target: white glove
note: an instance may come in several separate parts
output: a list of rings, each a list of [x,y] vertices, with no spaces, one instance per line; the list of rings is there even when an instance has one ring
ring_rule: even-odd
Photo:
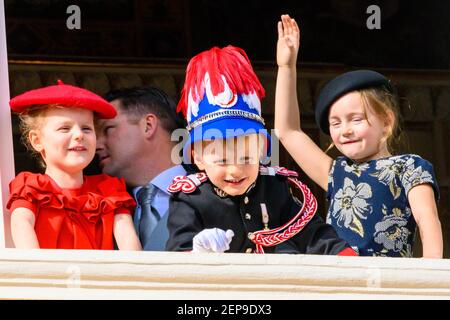
[[[229,229],[225,232],[224,230],[217,228],[210,229],[205,229],[200,232],[194,236],[193,241],[193,248],[192,252],[223,252],[230,249],[229,245],[234,235],[233,231]]]

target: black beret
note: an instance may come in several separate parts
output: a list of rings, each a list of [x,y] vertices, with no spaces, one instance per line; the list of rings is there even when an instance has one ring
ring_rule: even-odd
[[[327,83],[321,91],[318,98],[315,110],[315,116],[316,122],[323,133],[330,135],[329,129],[328,112],[332,104],[342,96],[352,91],[374,87],[383,87],[390,92],[393,93],[393,88],[387,78],[381,74],[377,72],[369,70],[356,70],[358,71],[353,71],[342,74]]]

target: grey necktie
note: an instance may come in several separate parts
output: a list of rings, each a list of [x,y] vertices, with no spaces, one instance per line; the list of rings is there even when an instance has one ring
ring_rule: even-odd
[[[142,246],[145,247],[153,231],[161,218],[156,209],[152,206],[152,202],[155,196],[158,189],[154,185],[150,184],[138,190],[137,196],[137,200],[141,208],[141,214],[139,224],[139,236]]]

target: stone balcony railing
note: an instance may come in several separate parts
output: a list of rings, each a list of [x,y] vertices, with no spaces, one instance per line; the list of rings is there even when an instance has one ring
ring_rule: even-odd
[[[33,250],[1,249],[0,254],[0,298],[5,299],[138,299],[183,300],[216,299],[225,300],[332,299],[450,299],[450,260],[350,257],[298,255],[209,254],[162,252],[84,251],[70,250]]]

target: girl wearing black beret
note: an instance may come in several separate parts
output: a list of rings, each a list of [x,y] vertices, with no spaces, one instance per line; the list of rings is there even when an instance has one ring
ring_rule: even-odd
[[[416,228],[418,226],[423,246],[423,258],[442,258],[443,250],[442,233],[435,200],[439,198],[438,187],[432,165],[421,157],[413,154],[394,155],[392,145],[399,131],[395,91],[389,80],[379,73],[368,70],[352,71],[339,76],[328,83],[320,93],[316,106],[316,120],[319,127],[324,133],[331,136],[333,144],[343,155],[334,160],[318,147],[308,135],[302,131],[296,92],[296,63],[300,40],[300,33],[296,22],[287,15],[283,15],[278,27],[277,61],[278,65],[275,105],[275,129],[280,141],[305,173],[326,191],[329,204],[327,222],[334,226],[340,236],[363,256],[411,257]]]

